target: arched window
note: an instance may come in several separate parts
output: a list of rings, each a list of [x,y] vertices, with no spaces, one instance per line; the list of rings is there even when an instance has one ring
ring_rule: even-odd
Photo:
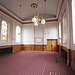
[[[3,20],[1,23],[1,42],[8,42],[8,23],[7,22]]]
[[[21,42],[21,30],[20,26],[16,26],[16,42]]]

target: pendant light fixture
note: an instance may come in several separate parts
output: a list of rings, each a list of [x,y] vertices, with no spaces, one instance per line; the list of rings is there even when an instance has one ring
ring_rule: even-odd
[[[20,5],[20,18],[22,18],[21,15],[21,9],[22,5]]]
[[[34,18],[32,18],[32,22],[34,23],[34,26],[38,26],[41,21],[41,24],[45,24],[46,22],[44,18],[42,17],[41,19],[39,16],[39,4],[38,6],[39,0],[37,0],[37,15],[34,16]],[[46,4],[46,0],[44,0],[45,2]],[[45,7],[46,7],[46,6],[45,5]],[[46,11],[46,10],[45,9],[45,11]]]

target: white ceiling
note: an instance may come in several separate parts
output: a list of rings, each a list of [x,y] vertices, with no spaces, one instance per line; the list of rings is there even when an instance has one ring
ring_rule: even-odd
[[[19,18],[24,21],[25,20],[30,20],[37,12],[37,10],[33,8],[31,8],[31,4],[33,3],[37,3],[37,0],[0,0],[0,5],[1,5],[9,11],[15,15]],[[53,18],[57,16],[58,8],[59,0],[46,0],[46,12],[47,18]],[[39,0],[39,10],[40,16],[44,16],[45,18],[45,4],[44,0]],[[20,13],[20,5],[22,5],[21,8],[21,16]]]

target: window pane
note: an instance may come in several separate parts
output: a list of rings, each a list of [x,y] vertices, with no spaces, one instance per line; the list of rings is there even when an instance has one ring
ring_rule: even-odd
[[[59,38],[61,38],[61,22],[59,22]]]
[[[1,26],[1,42],[7,42],[8,38],[8,26],[6,21],[2,21]]]
[[[59,22],[59,43],[61,43],[61,22]]]
[[[61,44],[61,39],[59,39],[59,43]]]
[[[67,32],[66,21],[66,9],[63,15],[63,43],[67,43]]]
[[[21,31],[20,26],[16,26],[16,42],[21,42]]]
[[[72,17],[73,29],[73,44],[75,44],[75,0],[72,0]]]

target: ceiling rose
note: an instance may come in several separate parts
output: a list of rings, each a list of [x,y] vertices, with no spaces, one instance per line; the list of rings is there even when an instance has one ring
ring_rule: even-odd
[[[33,8],[37,8],[39,6],[35,3],[32,3],[31,6]]]

